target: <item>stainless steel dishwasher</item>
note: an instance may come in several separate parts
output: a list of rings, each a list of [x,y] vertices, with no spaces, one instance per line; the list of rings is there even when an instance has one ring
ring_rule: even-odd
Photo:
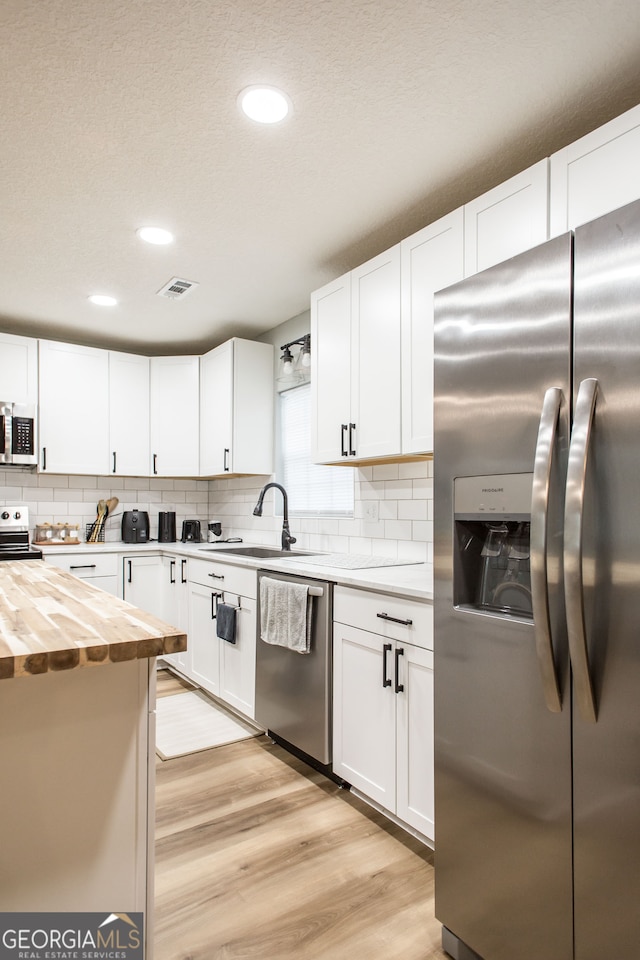
[[[265,570],[258,570],[258,597],[255,718],[258,723],[265,728],[272,737],[326,767],[332,762],[332,583],[325,581]],[[312,628],[309,654],[301,654],[284,647],[266,643],[261,638],[260,584],[263,577],[307,585],[312,598]]]

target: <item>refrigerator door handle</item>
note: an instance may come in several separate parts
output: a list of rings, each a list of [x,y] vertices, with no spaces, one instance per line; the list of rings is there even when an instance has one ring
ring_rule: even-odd
[[[576,402],[567,473],[565,507],[564,540],[564,578],[569,649],[574,675],[575,690],[581,716],[585,721],[596,722],[597,714],[589,665],[585,623],[582,566],[583,534],[583,514],[587,461],[596,402],[598,382],[594,379],[585,379],[580,384]]]
[[[531,597],[535,634],[536,649],[547,707],[551,712],[562,712],[562,703],[552,643],[547,584],[547,523],[552,463],[556,442],[557,427],[563,392],[557,388],[549,388],[544,395],[535,454],[532,490],[530,538],[531,558]]]

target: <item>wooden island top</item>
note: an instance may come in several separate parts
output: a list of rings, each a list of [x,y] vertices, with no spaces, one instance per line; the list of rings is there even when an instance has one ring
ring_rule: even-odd
[[[186,635],[162,621],[42,560],[22,560],[0,562],[0,680],[73,669],[85,666],[130,661],[183,651],[187,645]]]

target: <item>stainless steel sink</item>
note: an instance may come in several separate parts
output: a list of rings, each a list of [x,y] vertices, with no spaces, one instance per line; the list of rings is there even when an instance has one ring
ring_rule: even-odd
[[[281,549],[256,546],[238,547],[220,547],[213,546],[209,547],[200,547],[201,550],[214,553],[227,553],[240,556],[244,556],[258,558],[294,558],[301,555],[315,555],[314,552],[298,550],[286,551]]]

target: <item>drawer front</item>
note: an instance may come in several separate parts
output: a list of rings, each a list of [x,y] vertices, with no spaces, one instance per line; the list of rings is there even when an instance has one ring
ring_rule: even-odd
[[[381,594],[337,585],[334,591],[334,620],[349,625],[392,639],[428,649],[433,649],[433,604],[386,594]]]
[[[57,556],[48,554],[45,561],[51,563],[60,569],[64,570],[82,579],[87,579],[96,577],[117,576],[119,571],[119,556],[115,553],[104,554],[96,552],[97,553],[66,554]]]
[[[214,561],[208,561],[190,558],[188,566],[188,577],[189,581],[253,599],[257,598],[257,572],[255,568]]]

